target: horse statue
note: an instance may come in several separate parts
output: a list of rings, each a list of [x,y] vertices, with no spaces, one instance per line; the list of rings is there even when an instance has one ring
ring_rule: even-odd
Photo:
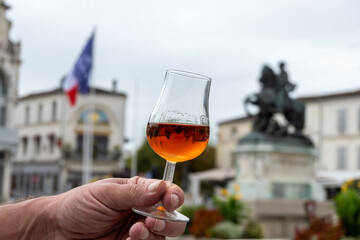
[[[285,63],[280,63],[280,74],[276,75],[270,67],[265,65],[262,70],[261,76],[259,80],[262,86],[261,91],[258,93],[252,94],[245,99],[244,104],[245,109],[248,115],[252,115],[249,110],[249,104],[255,105],[259,107],[259,111],[255,118],[253,126],[254,131],[265,133],[270,135],[281,136],[289,135],[289,127],[292,126],[296,129],[294,135],[302,136],[302,131],[304,127],[305,106],[304,103],[296,99],[292,99],[289,95],[290,92],[294,90],[296,86],[288,81],[287,74],[284,68]],[[287,125],[283,126],[273,117],[278,113],[282,114],[287,121]]]

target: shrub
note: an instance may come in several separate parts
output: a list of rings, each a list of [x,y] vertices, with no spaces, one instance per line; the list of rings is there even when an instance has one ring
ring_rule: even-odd
[[[336,206],[336,210],[338,214],[345,229],[345,235],[353,237],[360,237],[360,198],[358,190],[352,188],[348,189],[343,187],[342,191],[335,199]]]
[[[182,206],[180,212],[186,216],[190,219],[186,226],[186,228],[184,234],[190,234],[190,226],[193,224],[194,218],[196,211],[200,210],[201,209],[205,209],[205,207],[203,206],[184,206],[186,205]]]
[[[199,209],[195,212],[193,222],[190,227],[189,230],[190,234],[194,235],[198,237],[203,237],[201,236],[209,237],[210,235],[210,229],[215,225],[223,220],[222,216],[219,211],[215,210]]]
[[[245,226],[243,233],[243,238],[254,239],[263,238],[264,236],[263,231],[261,226],[258,222],[253,220],[249,220]]]
[[[223,188],[222,193],[223,196],[215,196],[213,199],[215,205],[222,215],[225,220],[232,222],[236,224],[241,224],[244,220],[248,218],[248,214],[249,210],[245,203],[242,201],[240,199],[237,195],[229,195],[227,191]]]
[[[302,230],[296,229],[295,230],[295,235],[294,240],[311,240],[315,239],[320,240],[339,240],[344,234],[344,230],[341,225],[342,224],[335,224],[330,220],[327,219],[313,218],[310,223],[309,227]]]
[[[242,236],[242,227],[239,225],[228,221],[224,221],[216,225],[211,229],[210,233],[210,237],[215,238],[221,238],[228,239],[241,238]]]

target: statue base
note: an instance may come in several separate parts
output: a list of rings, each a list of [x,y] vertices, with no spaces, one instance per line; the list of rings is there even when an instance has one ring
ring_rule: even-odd
[[[294,226],[305,224],[309,221],[305,216],[304,205],[308,200],[315,200],[318,207],[316,213],[319,217],[324,216],[333,212],[331,204],[324,202],[325,198],[325,191],[315,180],[315,160],[317,155],[317,151],[312,145],[298,138],[289,136],[282,138],[272,137],[253,132],[239,141],[236,147],[234,158],[236,167],[236,175],[235,180],[228,185],[228,190],[234,194],[239,185],[242,199],[251,206],[252,217],[256,219],[263,225],[266,236],[274,238],[282,238],[286,237],[290,238],[293,236]]]
[[[319,194],[320,187],[315,181],[315,160],[317,155],[317,151],[312,145],[311,141],[306,139],[292,136],[282,137],[275,137],[256,132],[252,132],[238,142],[235,152],[235,164],[237,171],[235,182],[241,186],[242,194],[246,199],[305,199],[324,200],[324,194]]]

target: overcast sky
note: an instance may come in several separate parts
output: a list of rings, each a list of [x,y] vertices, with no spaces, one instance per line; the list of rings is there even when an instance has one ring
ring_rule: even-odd
[[[135,86],[138,85],[138,117],[136,135],[141,140],[144,134],[147,119],[155,104],[160,92],[166,69],[179,69],[202,74],[213,78],[210,100],[210,118],[212,130],[212,141],[216,142],[217,126],[219,122],[244,115],[243,100],[246,96],[259,90],[258,78],[263,64],[268,64],[277,72],[280,59],[286,61],[290,80],[299,85],[293,95],[300,96],[330,93],[360,89],[360,1],[356,0],[211,0],[120,0],[50,0],[7,0],[12,9],[8,11],[8,17],[13,23],[11,34],[13,40],[22,42],[22,64],[20,74],[19,92],[21,96],[33,92],[47,90],[58,86],[61,77],[69,71],[94,27],[96,25],[94,85],[109,89],[113,78],[118,79],[118,89],[128,95],[126,118],[126,136],[131,139],[134,135],[134,102]]]

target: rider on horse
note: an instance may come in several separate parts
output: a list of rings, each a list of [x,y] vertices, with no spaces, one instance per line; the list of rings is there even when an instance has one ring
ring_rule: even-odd
[[[277,76],[271,68],[265,65],[262,71],[262,75],[259,81],[262,83],[262,87],[261,92],[250,96],[245,101],[245,109],[249,103],[259,106],[259,112],[256,117],[254,124],[254,130],[271,134],[288,134],[288,126],[294,126],[297,134],[300,134],[304,126],[304,113],[305,107],[303,103],[296,99],[292,99],[289,95],[290,92],[294,90],[296,86],[292,83],[289,82],[287,73],[285,70],[285,65],[282,61],[279,65],[280,67],[280,72]],[[273,115],[277,113],[282,113],[289,123],[287,127],[282,127],[273,119]]]

